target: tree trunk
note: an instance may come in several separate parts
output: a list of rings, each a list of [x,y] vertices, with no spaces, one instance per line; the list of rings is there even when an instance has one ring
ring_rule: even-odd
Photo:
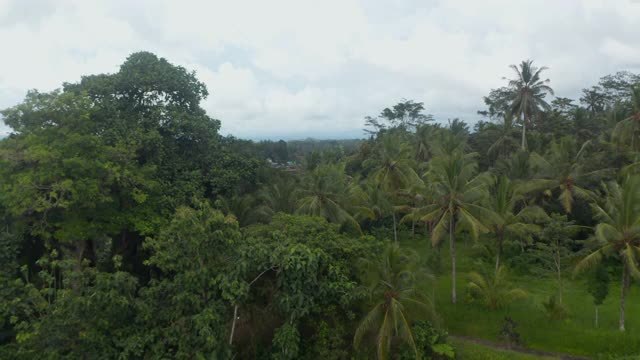
[[[235,330],[236,322],[238,318],[237,314],[238,310],[238,304],[234,305],[234,311],[232,324],[231,333],[230,331],[229,345],[232,345],[232,343],[234,335]],[[263,271],[254,278],[248,285],[249,289],[259,278],[270,270],[272,270],[275,268],[268,268]]]
[[[526,115],[523,115],[523,120],[522,139],[522,150],[526,150],[526,127],[527,119]]]
[[[558,275],[559,291],[559,304],[562,304],[563,294],[563,282],[561,274],[561,270],[559,267],[558,271]]]
[[[497,250],[496,261],[495,270],[497,274],[500,264],[500,260],[502,252],[503,235],[502,232],[498,232],[497,235],[498,248]]]
[[[394,240],[397,245],[398,242],[397,231],[396,218],[395,211],[392,211],[393,222]]]
[[[595,326],[597,329],[598,325],[598,305],[596,305],[595,308]]]
[[[629,271],[628,273],[627,265],[623,262],[623,271],[621,289],[620,311],[619,328],[620,331],[625,331],[625,298],[628,281]]]
[[[412,219],[412,240],[415,240],[415,230],[416,224],[415,219]]]
[[[234,307],[234,311],[232,324],[231,333],[230,331],[229,345],[232,345],[236,323],[237,317],[238,306],[237,303]]]
[[[562,267],[560,251],[560,245],[558,241],[559,240],[556,240],[555,245],[555,257],[554,261],[556,266],[558,281],[559,300],[559,304],[562,304],[563,294],[563,288],[562,271]]]
[[[457,299],[456,292],[456,263],[455,246],[454,231],[455,233],[454,224],[454,219],[453,215],[450,215],[450,224],[449,228],[450,232],[450,251],[452,266],[452,303],[455,304]]]
[[[74,252],[74,268],[73,266],[74,274],[71,283],[71,288],[76,291],[78,291],[80,287],[82,267],[83,258],[86,246],[86,240],[79,240],[75,242],[75,246],[73,250]]]
[[[81,240],[76,243],[75,252],[75,254],[76,260],[74,268],[79,273],[82,269],[82,263],[86,246],[87,244],[85,240]]]

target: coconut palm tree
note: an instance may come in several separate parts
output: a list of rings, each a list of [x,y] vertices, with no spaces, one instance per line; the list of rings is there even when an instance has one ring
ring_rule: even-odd
[[[601,87],[599,86],[593,86],[591,89],[582,89],[582,97],[580,98],[580,102],[585,105],[587,110],[593,115],[599,112],[601,112],[605,110],[606,97]]]
[[[508,112],[504,114],[503,122],[491,130],[497,137],[493,144],[487,149],[487,155],[497,158],[502,158],[506,157],[518,148],[517,142],[514,133],[516,130],[513,115]]]
[[[415,137],[415,160],[420,163],[430,160],[433,155],[433,147],[437,132],[440,131],[440,126],[437,124],[425,124],[417,127]]]
[[[497,248],[495,269],[498,273],[505,238],[521,238],[529,236],[534,233],[540,231],[540,226],[536,225],[533,221],[543,221],[549,218],[542,208],[533,205],[525,206],[523,201],[524,199],[524,194],[518,184],[513,182],[507,177],[503,175],[499,177],[491,188],[487,203],[487,208],[491,209],[496,215],[495,222],[491,225],[492,233],[495,237]]]
[[[545,67],[535,67],[532,60],[526,60],[517,65],[510,65],[510,68],[516,73],[517,77],[509,81],[508,85],[511,91],[511,113],[518,117],[522,117],[522,149],[526,150],[526,128],[531,122],[534,117],[542,110],[547,110],[551,107],[544,99],[547,94],[554,95],[553,89],[548,86],[550,79],[541,79],[541,73],[549,68]]]
[[[257,197],[261,204],[256,211],[260,213],[263,216],[270,219],[274,214],[279,212],[288,213],[294,213],[297,207],[296,204],[295,192],[297,188],[297,183],[293,177],[283,176],[284,177],[275,178],[266,186],[259,191]]]
[[[640,133],[640,85],[633,87],[631,93],[631,105],[632,111],[631,115],[617,124],[614,129],[614,136],[624,141],[628,141],[632,151],[637,151],[640,146],[640,142],[636,139]]]
[[[227,197],[220,196],[216,201],[216,207],[226,214],[231,214],[235,216],[240,226],[246,226],[264,220],[266,220],[259,208],[257,204],[257,199],[251,194],[246,194],[242,195],[236,194],[231,195],[233,196]]]
[[[495,168],[496,173],[506,176],[513,181],[518,183],[527,182],[534,178],[534,171],[530,157],[531,153],[520,149],[514,153],[507,159],[502,159],[497,162]]]
[[[412,238],[415,238],[415,226],[420,223],[424,223],[425,227],[425,235],[426,233],[428,238],[433,221],[424,221],[422,218],[426,215],[425,211],[434,203],[434,186],[427,178],[427,181],[423,181],[420,185],[412,188],[407,194],[410,201],[409,203],[402,206],[397,206],[396,209],[405,214],[400,220],[400,223],[412,223]],[[425,163],[425,165],[429,165],[429,163]]]
[[[537,179],[529,182],[525,187],[530,191],[544,189],[559,192],[558,199],[566,213],[571,213],[576,197],[592,201],[594,193],[583,186],[588,181],[596,180],[598,176],[602,176],[609,172],[609,169],[600,169],[593,171],[587,171],[588,161],[586,154],[587,150],[590,145],[590,140],[578,147],[575,137],[567,136],[557,141],[552,142],[544,158],[536,153],[531,153],[531,160],[533,167],[537,169]]]
[[[490,177],[485,174],[477,175],[477,164],[475,160],[475,154],[465,154],[459,150],[455,150],[450,155],[442,155],[433,159],[428,172],[425,176],[434,186],[434,203],[423,208],[424,215],[420,220],[425,222],[432,221],[436,224],[432,229],[431,238],[432,243],[435,247],[443,240],[445,233],[449,233],[450,252],[452,267],[452,303],[456,303],[457,299],[456,292],[456,264],[455,241],[456,228],[461,227],[470,232],[474,239],[482,232],[487,232],[495,216],[491,210],[480,205],[487,197],[487,186],[490,182]]]
[[[574,271],[574,276],[598,264],[605,258],[616,258],[622,265],[622,279],[620,305],[619,330],[625,331],[625,298],[630,282],[630,276],[640,280],[640,271],[638,267],[638,261],[640,257],[640,176],[632,175],[625,178],[622,183],[611,182],[604,186],[605,197],[602,204],[594,204],[592,208],[596,218],[599,222],[594,231],[594,250],[577,264]]]
[[[360,205],[363,199],[359,198],[362,194],[358,191],[357,186],[345,175],[343,165],[339,164],[332,165],[328,164],[323,164],[318,166],[312,171],[303,177],[300,187],[296,192],[298,199],[298,207],[295,213],[323,217],[330,222],[336,223],[351,227],[359,232],[361,231],[359,224],[354,215],[358,210],[363,209]]]
[[[375,157],[366,161],[373,164],[373,169],[369,177],[392,199],[396,198],[401,190],[417,184],[421,181],[414,169],[414,165],[411,154],[411,147],[397,134],[391,133],[383,136],[378,145]],[[397,244],[397,219],[396,212],[392,210],[394,236],[394,240]]]
[[[469,281],[467,286],[467,290],[473,299],[481,302],[486,307],[491,310],[496,310],[505,307],[515,300],[522,299],[527,297],[527,293],[523,290],[519,288],[512,288],[510,283],[507,280],[506,271],[504,266],[499,266],[495,272],[488,271],[485,275],[478,272],[471,272],[469,275]]]
[[[431,300],[421,296],[421,292],[417,291],[416,284],[425,282],[419,277],[432,278],[432,276],[419,266],[419,259],[415,252],[400,248],[396,243],[388,247],[378,262],[374,264],[374,270],[370,294],[375,304],[362,320],[356,330],[354,337],[354,347],[358,348],[366,335],[375,331],[375,341],[378,359],[385,359],[389,353],[393,339],[399,339],[411,347],[417,358],[419,354],[411,328],[411,321],[418,316],[424,316],[436,321],[436,317]]]

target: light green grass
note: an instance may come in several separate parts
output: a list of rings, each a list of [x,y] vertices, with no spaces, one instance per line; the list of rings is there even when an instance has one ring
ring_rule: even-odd
[[[616,280],[612,283],[609,295],[600,309],[600,327],[594,328],[594,308],[591,297],[586,291],[584,280],[573,280],[568,273],[565,280],[564,302],[571,316],[565,321],[553,321],[547,318],[541,302],[557,292],[556,283],[552,278],[510,275],[510,280],[513,284],[527,291],[529,295],[527,299],[514,303],[507,309],[496,311],[490,311],[478,305],[465,302],[467,278],[469,272],[476,269],[470,245],[462,241],[457,243],[458,272],[457,277],[458,305],[451,304],[451,279],[448,246],[444,246],[441,253],[443,273],[437,276],[434,289],[424,290],[435,294],[436,310],[442,318],[444,326],[451,334],[475,337],[492,341],[498,341],[504,317],[509,315],[518,323],[517,328],[526,346],[533,349],[598,358],[640,357],[640,288],[632,286],[626,298],[626,325],[627,331],[623,333],[618,330],[620,287]],[[422,234],[421,239],[411,240],[403,233],[402,246],[413,248],[423,255],[432,250]]]

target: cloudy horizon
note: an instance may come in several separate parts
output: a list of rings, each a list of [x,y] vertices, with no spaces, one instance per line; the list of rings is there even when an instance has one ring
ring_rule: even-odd
[[[128,55],[137,51],[149,51],[196,72],[199,79],[207,85],[210,95],[202,104],[209,115],[222,121],[222,132],[245,138],[361,138],[365,115],[374,115],[404,98],[425,103],[426,111],[441,121],[459,117],[471,124],[482,118],[475,112],[483,108],[482,97],[492,89],[504,85],[503,77],[512,75],[508,65],[530,58],[538,65],[548,65],[547,75],[558,96],[578,99],[582,88],[594,86],[600,77],[622,70],[640,72],[640,38],[637,31],[640,14],[640,1],[486,1],[409,1],[405,2],[339,1],[236,1],[232,2],[174,1],[106,1],[0,0],[0,32],[4,53],[0,58],[0,109],[19,103],[29,89],[48,91],[61,87],[62,83],[79,81],[82,75],[115,72]],[[0,123],[0,135],[9,129]]]

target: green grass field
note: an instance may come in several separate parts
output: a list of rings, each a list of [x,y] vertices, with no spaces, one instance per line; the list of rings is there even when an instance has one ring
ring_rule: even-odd
[[[626,333],[621,333],[618,329],[620,287],[617,281],[612,282],[609,296],[600,307],[600,323],[597,329],[594,325],[594,308],[591,296],[587,293],[584,280],[574,280],[567,273],[564,295],[564,304],[569,308],[569,319],[557,321],[550,320],[545,313],[541,302],[557,292],[555,279],[511,274],[509,278],[512,284],[527,291],[529,298],[511,304],[506,310],[490,311],[478,305],[465,302],[467,274],[476,269],[470,245],[457,241],[458,272],[457,277],[458,305],[451,304],[451,279],[448,246],[443,247],[441,254],[442,260],[442,273],[437,276],[434,289],[436,310],[442,318],[444,327],[452,334],[473,337],[493,341],[500,341],[499,336],[504,317],[509,315],[518,323],[517,328],[526,347],[549,352],[562,353],[602,359],[636,358],[640,360],[640,288],[632,286],[626,298]],[[432,250],[423,238],[415,241],[403,240],[402,245],[419,251],[423,255]],[[477,345],[469,344],[462,347],[463,359],[501,359],[498,355],[486,357],[469,357],[470,348]]]

